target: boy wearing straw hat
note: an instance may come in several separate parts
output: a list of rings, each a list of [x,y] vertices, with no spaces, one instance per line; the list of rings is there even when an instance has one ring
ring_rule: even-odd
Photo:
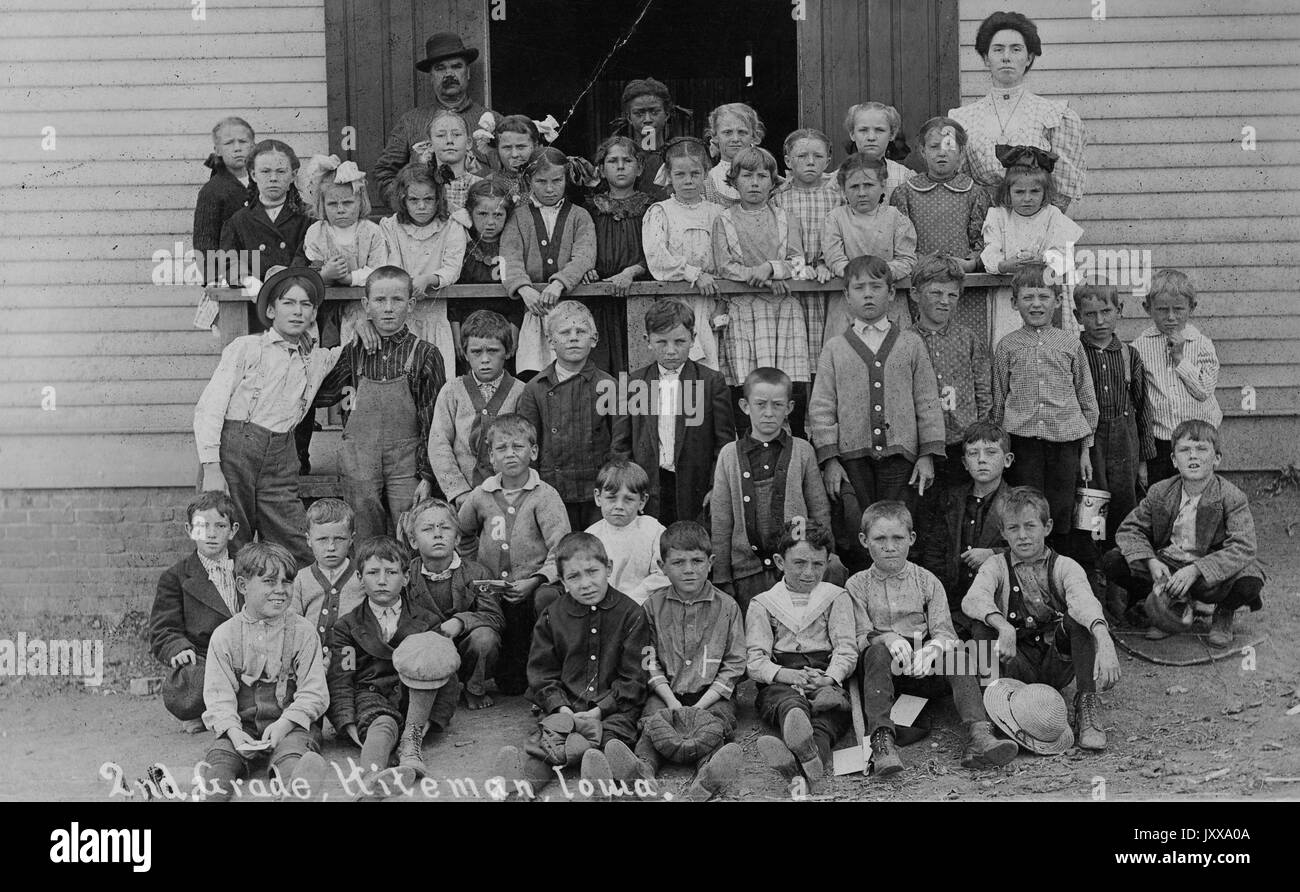
[[[1048,499],[1032,487],[1016,487],[1004,494],[1002,510],[1003,534],[1010,548],[1005,554],[985,561],[962,602],[962,610],[972,621],[974,639],[996,641],[1003,676],[1031,683],[1044,682],[1059,690],[1075,681],[1074,715],[1079,747],[1090,750],[1105,750],[1106,736],[1101,724],[1098,690],[1107,690],[1119,681],[1118,658],[1100,607],[1083,568],[1075,561],[1050,549],[1045,542],[1053,527]]]

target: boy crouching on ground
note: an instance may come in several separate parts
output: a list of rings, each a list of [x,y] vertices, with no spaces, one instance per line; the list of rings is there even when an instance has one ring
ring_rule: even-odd
[[[215,630],[209,643],[204,682],[204,723],[218,735],[200,767],[209,800],[228,801],[235,791],[235,780],[246,777],[253,761],[266,754],[287,795],[304,798],[320,791],[327,765],[319,754],[319,722],[329,702],[321,646],[314,626],[301,616],[287,612],[296,564],[289,552],[279,545],[258,542],[245,545],[235,557],[234,582],[245,601],[242,610]]]
[[[1007,765],[1019,750],[1013,741],[996,739],[983,705],[977,666],[959,667],[948,659],[959,642],[950,618],[945,592],[935,575],[908,560],[908,552],[916,538],[910,512],[901,502],[881,501],[864,511],[860,536],[872,559],[872,566],[848,579],[847,589],[854,603],[866,724],[871,743],[873,768],[878,777],[893,774],[904,768],[896,749],[896,729],[890,713],[897,692],[929,697],[943,696],[949,686],[967,735],[962,758],[963,768],[986,768]]]
[[[1002,675],[1028,683],[1046,683],[1059,690],[1076,681],[1074,705],[1075,736],[1082,749],[1103,750],[1107,744],[1101,721],[1097,689],[1107,690],[1119,681],[1120,671],[1117,657],[1100,604],[1091,590],[1086,572],[1077,562],[1050,549],[1045,542],[1052,529],[1051,509],[1045,496],[1031,487],[1015,487],[1004,493],[1002,509],[1003,533],[1010,550],[984,562],[962,603],[963,612],[973,621],[973,639],[996,640]]]

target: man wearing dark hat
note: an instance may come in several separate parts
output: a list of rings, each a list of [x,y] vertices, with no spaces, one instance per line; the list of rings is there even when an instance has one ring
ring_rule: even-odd
[[[429,37],[426,43],[425,58],[415,64],[416,69],[431,75],[435,97],[433,104],[421,106],[404,113],[393,128],[384,151],[371,169],[381,193],[385,195],[399,170],[411,160],[413,144],[429,140],[429,129],[434,113],[443,108],[458,112],[466,119],[471,134],[487,109],[469,96],[470,66],[479,56],[478,49],[466,46],[457,34],[442,31]]]

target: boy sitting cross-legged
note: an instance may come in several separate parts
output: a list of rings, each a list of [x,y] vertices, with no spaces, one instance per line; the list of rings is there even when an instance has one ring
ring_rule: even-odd
[[[1046,683],[1060,690],[1075,680],[1074,719],[1078,746],[1090,750],[1103,750],[1107,739],[1101,724],[1098,689],[1107,690],[1119,681],[1119,664],[1105,619],[1083,568],[1075,561],[1048,548],[1047,539],[1052,530],[1051,508],[1044,495],[1031,487],[1015,487],[1004,493],[1002,508],[1003,535],[1009,546],[1007,553],[984,562],[962,603],[962,610],[972,621],[974,639],[996,640],[1002,675],[1028,683]]]
[[[874,772],[883,777],[904,769],[896,749],[896,729],[890,713],[897,692],[932,697],[942,696],[950,688],[966,734],[962,767],[982,768],[1006,765],[1015,757],[1018,747],[1012,740],[996,740],[982,702],[977,666],[958,666],[950,655],[959,642],[950,619],[946,594],[935,575],[908,560],[908,550],[916,541],[910,512],[901,502],[883,501],[868,507],[862,518],[860,535],[872,558],[872,567],[849,578],[847,587],[854,604],[867,733],[870,737]]]
[[[635,743],[637,724],[646,697],[646,671],[642,665],[649,638],[645,611],[629,598],[608,585],[610,562],[598,538],[584,532],[567,534],[556,549],[556,561],[565,591],[538,616],[528,663],[529,698],[544,716],[524,747],[525,758],[514,745],[501,748],[493,775],[504,780],[504,791],[530,798],[554,777],[554,770],[581,762],[584,779],[612,781],[607,762],[596,754],[613,740]]]
[[[1215,605],[1209,642],[1217,648],[1231,645],[1233,618],[1237,608],[1248,606],[1252,612],[1262,608],[1263,572],[1256,559],[1256,541],[1252,513],[1246,496],[1239,488],[1215,473],[1221,459],[1218,430],[1206,421],[1191,420],[1180,423],[1172,433],[1172,460],[1178,475],[1155,483],[1134,511],[1123,521],[1116,534],[1117,548],[1107,553],[1102,563],[1107,576],[1125,588],[1133,600],[1149,595],[1154,584],[1163,586],[1170,608],[1179,615],[1191,601]],[[1147,636],[1156,640],[1170,634],[1153,625]]]
[[[460,533],[456,511],[441,499],[428,499],[416,504],[406,516],[405,527],[407,539],[418,552],[409,569],[409,589],[413,600],[438,617],[440,632],[454,641],[460,658],[460,676],[467,706],[473,710],[489,707],[493,702],[486,692],[486,680],[492,676],[498,658],[505,621],[498,597],[487,588],[473,582],[490,579],[489,571],[476,561],[461,558],[458,552]]]
[[[757,744],[766,761],[789,782],[801,771],[809,784],[817,784],[830,761],[833,744],[850,725],[850,705],[842,684],[855,669],[857,654],[852,600],[844,589],[823,581],[833,542],[831,531],[820,523],[795,521],[787,525],[777,551],[777,564],[785,578],[771,589],[753,598],[746,616],[747,674],[759,684],[755,707],[764,723],[781,731],[781,737],[762,736]]]
[[[649,691],[634,752],[618,739],[610,740],[604,752],[616,780],[643,779],[652,782],[664,761],[697,765],[697,772],[686,796],[701,802],[717,794],[735,779],[744,756],[738,744],[728,743],[736,727],[735,686],[745,677],[746,651],[742,612],[734,599],[710,583],[708,577],[712,562],[711,538],[701,525],[688,520],[673,523],[659,540],[664,568],[669,584],[652,592],[644,607],[649,623],[652,652]]]
[[[375,537],[360,544],[356,561],[366,600],[335,624],[331,648],[329,717],[332,725],[361,747],[360,766],[365,773],[359,794],[365,798],[392,795],[394,783],[409,788],[426,770],[422,755],[422,743],[427,729],[445,730],[455,712],[460,686],[456,674],[458,660],[454,646],[439,632],[440,618],[410,597],[407,589],[409,556],[401,544],[388,537]],[[414,640],[415,657],[427,657],[439,670],[419,677],[402,672],[408,661],[399,659],[403,644]],[[397,772],[387,773],[395,748],[400,758]]]
[[[319,791],[327,767],[319,754],[319,723],[329,699],[321,647],[314,627],[306,619],[288,612],[290,583],[297,567],[290,553],[279,545],[258,542],[244,546],[235,557],[234,579],[243,599],[243,609],[215,630],[210,641],[204,679],[205,724],[218,735],[200,767],[209,800],[226,801],[234,794],[236,779],[246,777],[252,762],[267,754],[287,796],[306,798]]]

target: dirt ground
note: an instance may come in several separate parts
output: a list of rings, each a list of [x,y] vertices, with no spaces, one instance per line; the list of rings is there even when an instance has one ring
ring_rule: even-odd
[[[1276,496],[1255,495],[1270,477],[1239,480],[1252,496],[1261,554],[1269,576],[1262,613],[1237,615],[1238,644],[1267,633],[1268,638],[1252,650],[1210,664],[1179,668],[1152,664],[1120,651],[1121,683],[1102,698],[1109,750],[1094,755],[1075,749],[1056,757],[1021,756],[1004,769],[971,772],[959,766],[961,739],[951,701],[932,705],[934,730],[930,737],[901,751],[908,770],[887,781],[853,775],[829,779],[808,798],[831,800],[930,800],[1253,799],[1300,798],[1300,715],[1285,715],[1300,698],[1300,494],[1293,487]],[[159,696],[132,696],[130,678],[160,674],[144,646],[142,615],[132,613],[111,629],[85,619],[0,622],[0,637],[14,639],[20,627],[30,638],[102,637],[105,641],[105,681],[98,689],[70,679],[0,677],[0,800],[95,801],[146,797],[133,783],[153,763],[162,763],[188,791],[193,765],[205,752],[211,734],[188,735],[164,712]],[[426,741],[425,754],[440,800],[474,797],[471,785],[455,788],[448,781],[473,778],[479,791],[500,745],[520,742],[533,722],[523,698],[501,698],[493,708],[475,713],[461,710],[444,736]],[[779,800],[792,798],[781,779],[760,760],[755,741],[763,733],[754,714],[752,682],[740,687],[741,723],[737,736],[745,752],[745,771],[729,799]],[[327,737],[324,755],[347,776],[347,757],[358,752]],[[689,781],[687,769],[673,769],[663,788],[679,796]],[[544,791],[551,799],[582,798],[572,778],[565,789],[554,783]],[[350,798],[337,772],[325,790],[332,802]]]

